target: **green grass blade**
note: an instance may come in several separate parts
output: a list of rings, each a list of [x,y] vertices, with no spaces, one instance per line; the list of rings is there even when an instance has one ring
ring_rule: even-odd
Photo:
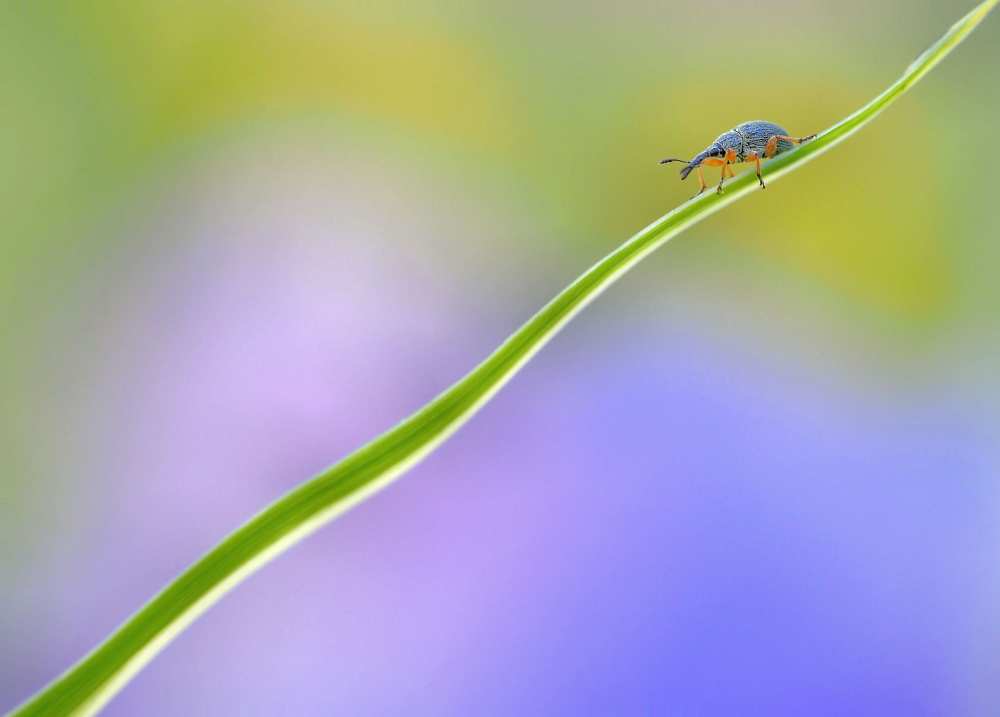
[[[266,508],[195,563],[112,634],[108,639],[13,713],[20,716],[94,714],[173,638],[240,581],[315,530],[397,478],[448,438],[506,383],[567,322],[634,265],[680,232],[756,189],[754,173],[747,173],[730,182],[724,196],[711,192],[683,204],[648,226],[575,280],[509,338],[479,366],[412,416]],[[987,0],[962,19],[910,66],[903,76],[875,99],[810,142],[769,162],[763,174],[772,182],[837,145],[873,119],[926,74],[974,29],[1000,0]]]

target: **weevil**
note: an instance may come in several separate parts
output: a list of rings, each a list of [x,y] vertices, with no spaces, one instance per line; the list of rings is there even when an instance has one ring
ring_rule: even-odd
[[[681,159],[662,159],[660,165],[679,161],[687,165],[679,172],[683,181],[692,171],[696,171],[700,184],[697,197],[708,188],[702,171],[705,166],[721,168],[721,176],[717,189],[718,194],[723,194],[723,185],[727,177],[736,177],[731,165],[744,162],[753,162],[756,166],[756,175],[762,188],[766,188],[761,173],[761,160],[771,158],[791,150],[797,145],[815,138],[816,134],[800,138],[791,137],[788,132],[777,124],[758,120],[744,123],[721,135],[709,146],[689,161]]]

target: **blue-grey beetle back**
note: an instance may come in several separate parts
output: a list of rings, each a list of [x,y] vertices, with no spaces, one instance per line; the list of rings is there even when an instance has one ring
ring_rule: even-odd
[[[743,136],[746,149],[742,155],[746,156],[753,152],[763,155],[770,138],[776,136],[788,136],[787,130],[773,123],[758,120],[744,123],[734,129]],[[794,149],[792,142],[785,140],[778,140],[776,155]]]

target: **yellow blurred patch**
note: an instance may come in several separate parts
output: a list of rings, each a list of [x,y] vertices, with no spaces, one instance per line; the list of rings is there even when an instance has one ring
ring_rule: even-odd
[[[151,131],[150,143],[201,131],[219,123],[270,118],[302,117],[314,113],[349,113],[485,149],[503,148],[510,140],[509,116],[511,104],[488,57],[478,48],[431,26],[373,24],[348,16],[342,8],[320,3],[104,3],[80,11],[79,22],[92,30],[94,39],[111,54],[108,65],[121,73],[124,83],[123,101],[136,101],[137,119]]]

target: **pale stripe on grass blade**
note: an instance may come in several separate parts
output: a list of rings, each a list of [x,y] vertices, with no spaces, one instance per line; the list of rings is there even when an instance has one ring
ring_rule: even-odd
[[[757,189],[752,171],[732,181],[724,195],[709,193],[689,201],[648,226],[582,275],[542,309],[469,374],[403,422],[272,504],[220,543],[163,590],[100,645],[12,714],[23,715],[94,714],[115,695],[157,652],[219,598],[255,570],[338,515],[397,478],[457,430],[578,312],[639,261],[688,227]],[[903,76],[870,103],[794,151],[768,162],[763,175],[772,182],[840,143],[870,121],[934,67],[978,25],[999,0],[987,0],[961,20],[909,67]]]

